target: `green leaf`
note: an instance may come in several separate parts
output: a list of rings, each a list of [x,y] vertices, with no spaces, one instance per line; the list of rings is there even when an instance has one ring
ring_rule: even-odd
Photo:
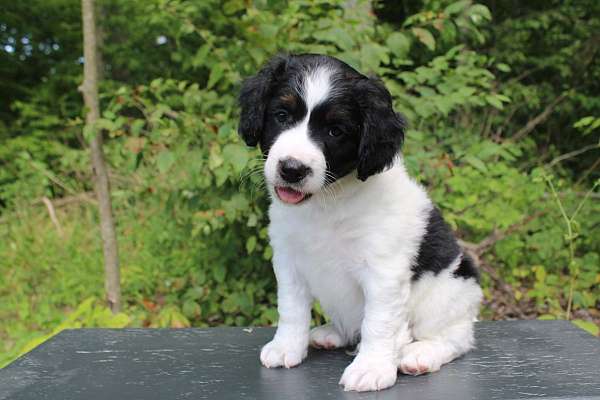
[[[586,331],[595,336],[599,336],[600,334],[600,327],[594,323],[593,322],[580,319],[576,319],[571,321],[573,324]]]
[[[277,323],[279,317],[277,309],[274,306],[273,308],[269,308],[264,311],[262,315],[269,323],[273,324]]]
[[[185,317],[191,319],[198,317],[201,313],[201,308],[197,302],[193,300],[188,300],[184,302],[182,307],[182,311]]]
[[[510,103],[511,101],[510,97],[509,97],[505,95],[500,94],[496,94],[495,97],[504,103]]]
[[[88,141],[91,141],[95,136],[97,131],[96,130],[92,125],[85,125],[83,128],[83,134],[84,138]]]
[[[278,28],[276,25],[262,23],[259,27],[259,32],[264,38],[271,39],[277,36]]]
[[[264,251],[263,254],[263,259],[266,260],[271,260],[273,253],[271,246],[267,246]]]
[[[226,270],[224,266],[220,265],[219,266],[215,266],[213,269],[213,276],[217,283],[223,283],[225,279],[226,274]]]
[[[573,127],[577,128],[581,128],[589,125],[596,119],[592,116],[589,116],[582,118],[576,122],[573,126]]]
[[[500,63],[496,65],[496,66],[499,71],[506,72],[510,72],[511,70],[510,66],[508,64],[502,63]]]
[[[487,20],[490,21],[492,20],[492,16],[490,10],[485,5],[479,4],[474,4],[469,8],[468,13],[468,14],[475,23],[479,22],[477,17],[479,17]]]
[[[105,320],[101,327],[110,328],[123,328],[129,325],[131,320],[129,316],[123,313],[119,313],[114,315],[107,310],[109,315],[109,318]]]
[[[333,43],[339,47],[344,50],[349,50],[353,48],[355,44],[355,42],[350,34],[342,29],[338,27],[335,27],[321,31],[314,32],[312,36],[316,39],[320,41]]]
[[[382,62],[385,63],[389,62],[389,57],[387,53],[387,49],[375,43],[367,43],[362,46],[360,51],[361,55],[361,61],[364,67],[369,71],[376,72]]]
[[[393,54],[400,58],[405,58],[408,54],[410,49],[411,41],[407,36],[400,32],[394,32],[387,38],[386,43],[387,47],[391,50]]]
[[[462,0],[453,3],[447,6],[444,10],[444,14],[451,16],[457,14],[461,12],[468,6],[472,3],[471,2],[470,0]]]
[[[216,169],[223,164],[223,158],[220,151],[220,147],[216,144],[215,144],[210,147],[209,156],[209,167],[212,171]]]
[[[546,275],[546,271],[544,267],[540,265],[539,265],[535,267],[535,272],[536,280],[540,283],[544,283],[546,279],[547,273]]]
[[[164,173],[168,171],[171,167],[175,161],[175,156],[171,151],[165,150],[159,154],[156,161],[157,165],[158,168],[161,173]]]
[[[216,179],[216,183],[215,181],[217,187],[221,187],[230,177],[230,174],[226,168],[216,168],[212,170],[214,174]]]
[[[110,132],[116,129],[116,125],[114,121],[108,119],[102,118],[100,118],[95,121],[95,125],[96,129],[101,130],[106,130]]]
[[[590,133],[600,127],[600,119],[592,116],[589,116],[582,118],[575,123],[573,127],[581,131],[582,131],[583,135],[586,135]]]
[[[244,2],[240,0],[228,0],[230,1],[226,1],[223,5],[223,11],[226,15],[230,15],[242,10],[245,8]]]
[[[211,89],[221,78],[223,75],[224,69],[223,71],[223,66],[220,64],[216,64],[212,67],[207,85],[207,89]]]
[[[246,243],[246,249],[248,254],[251,254],[254,250],[256,248],[257,240],[256,236],[253,235],[249,237]]]
[[[418,28],[416,27],[411,29],[413,33],[429,50],[434,51],[436,47],[435,39],[431,33],[427,30],[422,28]]]
[[[136,119],[130,126],[130,130],[131,134],[136,136],[139,135],[139,134],[145,125],[145,120],[140,119]]]
[[[244,146],[237,144],[228,144],[223,148],[222,155],[224,161],[231,163],[236,173],[240,173],[246,166],[249,160],[249,155],[247,150]]]
[[[110,110],[107,110],[102,113],[102,117],[108,119],[112,120],[116,118],[116,114]]]
[[[252,213],[253,214],[250,214],[248,218],[247,225],[249,227],[253,227],[257,226],[258,220],[258,218],[256,214]]]
[[[496,108],[502,110],[503,108],[503,104],[501,100],[495,95],[486,95],[485,98],[486,102]]]
[[[485,164],[478,158],[472,155],[467,155],[464,157],[464,161],[465,161],[472,166],[478,170],[483,173],[487,172],[487,168]]]

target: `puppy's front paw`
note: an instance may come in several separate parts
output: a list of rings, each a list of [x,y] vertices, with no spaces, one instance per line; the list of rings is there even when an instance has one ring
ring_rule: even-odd
[[[270,368],[280,367],[291,368],[300,364],[307,354],[307,346],[302,346],[289,344],[281,341],[277,341],[273,340],[264,346],[261,351],[260,358],[261,362],[265,367]]]
[[[330,324],[326,324],[312,329],[310,333],[310,345],[315,348],[332,349],[343,347],[345,344],[341,336],[334,327]]]
[[[392,361],[377,359],[364,359],[359,356],[345,369],[339,384],[344,386],[344,391],[376,391],[388,388],[395,384],[397,376],[397,367]]]

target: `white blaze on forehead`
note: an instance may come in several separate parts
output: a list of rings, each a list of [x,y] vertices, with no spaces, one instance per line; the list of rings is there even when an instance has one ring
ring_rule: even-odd
[[[330,92],[330,79],[332,72],[328,67],[318,67],[308,73],[305,77],[301,91],[303,97],[307,107],[308,113],[316,106],[326,100]]]
[[[278,172],[278,165],[279,161],[290,157],[298,160],[310,168],[312,172],[303,181],[301,190],[309,193],[313,193],[319,190],[325,181],[326,161],[323,152],[310,137],[308,125],[310,119],[311,111],[318,105],[326,100],[331,95],[331,84],[330,79],[332,72],[328,67],[319,67],[306,73],[302,82],[296,81],[296,88],[302,97],[307,107],[306,115],[293,126],[285,130],[278,136],[270,150],[265,166],[265,175],[268,182],[275,186],[283,184]]]

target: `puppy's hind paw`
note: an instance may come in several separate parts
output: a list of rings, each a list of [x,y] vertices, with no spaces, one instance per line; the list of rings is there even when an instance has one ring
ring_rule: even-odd
[[[315,348],[321,349],[325,349],[329,350],[342,347],[346,344],[339,333],[337,331],[331,324],[327,324],[312,329],[310,333],[310,345]]]
[[[436,371],[440,369],[442,362],[438,353],[439,349],[434,345],[425,341],[417,341],[406,345],[403,349],[403,355],[400,361],[399,368],[402,373],[409,375],[419,375]]]

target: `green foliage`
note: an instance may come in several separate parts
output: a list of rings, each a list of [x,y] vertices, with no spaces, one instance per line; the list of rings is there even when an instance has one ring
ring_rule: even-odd
[[[9,353],[7,358],[4,357],[0,358],[0,366],[15,356],[20,356],[28,352],[60,332],[66,329],[75,329],[84,327],[89,328],[97,327],[110,328],[125,328],[130,322],[130,318],[124,313],[113,314],[109,308],[105,306],[99,306],[96,299],[92,297],[85,300],[65,319],[61,322],[48,334],[36,337],[32,340],[28,341],[24,346],[18,349],[18,353],[14,355]]]
[[[253,73],[276,52],[321,52],[339,57],[362,71],[379,75],[392,93],[396,107],[411,121],[403,156],[412,175],[425,185],[451,225],[465,242],[485,244],[478,252],[484,270],[485,318],[517,317],[573,318],[575,323],[596,335],[592,321],[600,321],[600,244],[594,234],[600,224],[597,180],[598,80],[579,78],[597,76],[600,71],[593,56],[583,67],[573,63],[575,52],[586,48],[598,19],[569,29],[564,18],[588,19],[587,12],[574,3],[522,6],[526,13],[517,19],[509,7],[463,1],[397,2],[376,3],[374,15],[367,1],[259,1],[103,0],[102,5],[104,76],[101,92],[103,114],[96,126],[84,130],[82,102],[76,88],[81,79],[79,10],[69,2],[54,0],[32,9],[29,19],[14,1],[0,21],[0,39],[4,47],[14,37],[29,37],[36,46],[50,37],[60,50],[46,54],[1,51],[1,68],[28,75],[0,114],[0,320],[1,365],[60,330],[80,326],[134,326],[171,327],[229,325],[266,325],[276,323],[275,282],[269,265],[272,253],[267,236],[266,198],[261,177],[262,157],[257,150],[248,150],[238,138],[236,94],[242,78]],[[80,195],[92,189],[86,140],[99,131],[104,131],[106,156],[110,166],[121,258],[124,311],[113,318],[102,304],[101,250],[94,202]],[[552,111],[530,131],[516,135],[562,93],[566,93]],[[61,8],[66,30],[36,25]],[[41,197],[54,199],[60,231],[49,219]],[[498,304],[513,304],[523,315],[502,311]],[[313,322],[321,323],[325,318],[317,305]],[[558,36],[540,35],[544,29],[555,29]],[[0,91],[7,94],[9,82],[3,79]]]

